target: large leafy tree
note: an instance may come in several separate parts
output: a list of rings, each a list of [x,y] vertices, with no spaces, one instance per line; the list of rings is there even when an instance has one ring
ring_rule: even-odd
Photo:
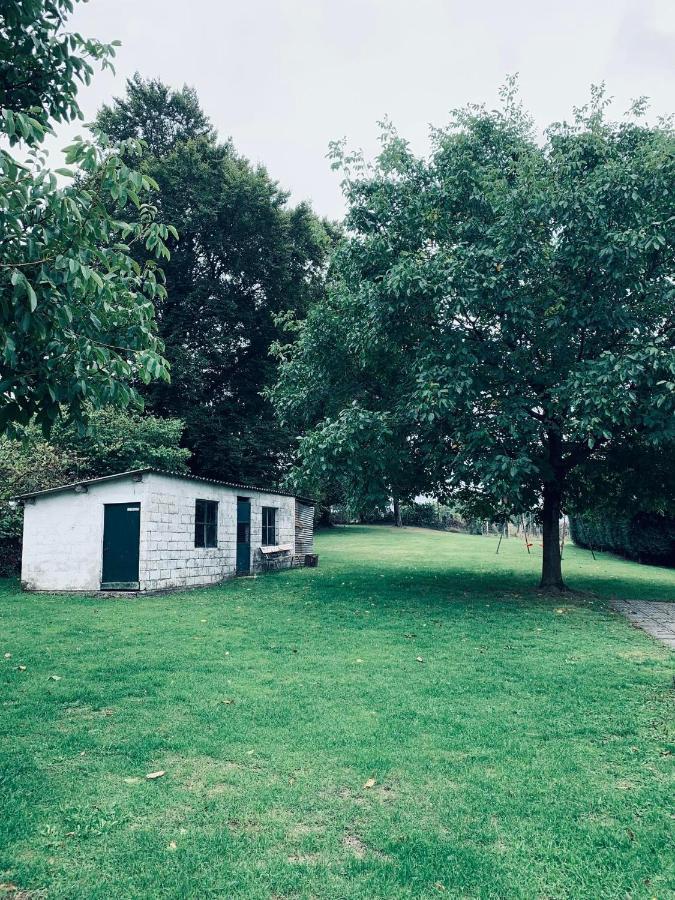
[[[196,91],[187,85],[179,90],[173,90],[158,79],[145,79],[138,73],[126,81],[126,96],[114,99],[112,105],[104,104],[97,117],[97,125],[105,133],[118,140],[134,138],[143,140],[150,156],[158,159],[173,151],[178,144],[203,137],[215,142],[216,134],[208,118],[200,106]]]
[[[158,81],[146,81],[137,76],[128,82],[126,95],[100,111],[98,125],[117,140],[140,136],[148,145],[141,169],[158,182],[160,214],[176,224],[181,237],[165,267],[168,295],[157,304],[158,324],[172,372],[172,384],[156,385],[144,393],[150,408],[159,413],[178,416],[186,422],[185,444],[193,451],[192,467],[203,475],[273,482],[288,463],[293,449],[293,435],[280,426],[262,392],[276,377],[276,364],[268,349],[280,333],[275,317],[286,309],[301,317],[322,293],[329,232],[305,204],[290,209],[286,195],[261,167],[255,167],[237,153],[230,142],[219,142],[191,89],[171,90]]]
[[[131,167],[140,147],[133,139],[116,146],[101,138],[96,144],[78,139],[66,152],[68,168],[56,171],[66,180],[60,187],[39,146],[55,122],[72,120],[80,115],[76,97],[78,83],[88,83],[96,63],[108,66],[115,48],[67,31],[66,21],[73,8],[72,0],[24,0],[20,3],[4,3],[0,20],[0,136],[7,138],[10,149],[0,149],[0,431],[29,422],[32,417],[48,431],[61,413],[83,423],[88,409],[111,403],[126,404],[132,396],[135,382],[168,377],[155,327],[153,303],[166,295],[154,257],[169,258],[165,242],[172,228],[157,223],[149,195],[155,186],[151,178]]]
[[[424,451],[409,430],[407,419],[398,414],[399,385],[407,364],[404,344],[367,343],[373,332],[361,330],[353,316],[360,316],[362,311],[352,306],[352,297],[338,288],[340,275],[336,275],[330,297],[314,306],[304,320],[285,319],[286,339],[276,341],[272,349],[280,363],[280,377],[269,393],[284,424],[301,435],[296,463],[287,476],[288,483],[301,492],[322,499],[325,508],[337,503],[345,504],[353,515],[360,517],[393,504],[395,525],[401,525],[400,503],[411,501],[417,493],[432,489],[433,483],[426,476]],[[288,343],[289,334],[296,340]]]
[[[336,165],[344,167],[349,234],[335,257],[333,283],[325,309],[312,312],[295,345],[287,349],[275,398],[283,416],[292,420],[301,403],[295,380],[325,405],[325,415],[301,442],[301,459],[329,467],[336,443],[349,439],[358,466],[360,418],[371,422],[367,453],[373,454],[373,443],[384,446],[390,433],[406,434],[408,444],[423,454],[422,471],[441,497],[453,493],[496,515],[539,507],[543,525],[542,588],[563,589],[558,523],[566,502],[572,473],[616,445],[636,438],[653,445],[672,437],[675,405],[674,226],[675,146],[671,122],[645,125],[639,103],[621,125],[607,120],[603,91],[593,91],[591,104],[576,111],[572,123],[554,124],[540,143],[510,84],[498,112],[475,106],[457,113],[449,127],[434,132],[430,158],[419,159],[389,125],[384,129],[382,150],[374,165],[335,147]],[[363,371],[391,355],[396,361],[387,391],[345,389],[345,365]],[[327,365],[317,352],[326,323],[339,332],[347,363]]]

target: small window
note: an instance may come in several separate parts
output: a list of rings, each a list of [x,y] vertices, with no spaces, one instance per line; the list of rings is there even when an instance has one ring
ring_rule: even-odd
[[[271,546],[277,544],[276,529],[276,515],[277,509],[269,507],[262,507],[262,546]]]
[[[218,504],[216,501],[212,501],[197,499],[195,507],[195,547],[217,547],[217,532]]]

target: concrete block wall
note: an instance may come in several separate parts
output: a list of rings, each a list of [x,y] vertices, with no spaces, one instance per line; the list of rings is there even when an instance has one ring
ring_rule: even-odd
[[[240,490],[208,483],[151,473],[146,476],[148,491],[141,521],[140,585],[142,590],[160,590],[169,588],[208,585],[236,574],[236,529],[238,496],[249,498],[251,505],[251,572],[261,571],[262,506],[277,508],[277,543],[295,546],[294,514],[295,498],[261,492]],[[217,548],[198,548],[194,547],[195,503],[197,499],[218,501],[218,525]]]
[[[152,474],[147,475],[148,491],[141,521],[140,585],[142,590],[159,590],[168,588],[197,586],[215,583],[235,574],[236,566],[236,491],[202,482]],[[195,548],[195,499],[218,501],[217,548]]]
[[[104,507],[106,503],[140,502],[139,586],[141,590],[159,590],[212,584],[234,575],[236,571],[237,496],[247,497],[251,504],[251,572],[261,571],[262,506],[277,508],[277,544],[295,545],[295,498],[257,491],[231,488],[191,479],[146,473],[140,482],[130,477],[91,484],[86,494],[67,490],[37,498],[25,506],[22,580],[27,590],[57,590],[92,591],[100,589],[102,558]],[[217,548],[198,548],[194,545],[195,499],[214,500],[219,503]]]
[[[92,484],[86,493],[79,493],[69,490],[39,497],[25,505],[22,556],[22,583],[25,589],[40,591],[88,591],[100,589],[102,562],[104,503],[141,502],[141,517],[145,506],[146,484],[129,478]],[[141,544],[141,567],[143,549]]]
[[[262,541],[262,507],[272,507],[277,509],[276,520],[276,539],[278,545],[288,545],[292,548],[289,558],[290,567],[295,545],[295,498],[260,492],[248,495],[251,502],[251,537],[252,559],[252,571],[257,572],[261,571],[262,558],[259,551]]]

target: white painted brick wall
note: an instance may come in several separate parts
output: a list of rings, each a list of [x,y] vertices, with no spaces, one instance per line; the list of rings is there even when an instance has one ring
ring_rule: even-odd
[[[195,586],[217,582],[236,573],[236,532],[237,496],[247,497],[251,503],[251,542],[252,572],[260,571],[260,548],[262,536],[262,506],[277,508],[277,543],[294,546],[295,534],[295,498],[260,492],[248,491],[154,474],[147,475],[148,493],[143,525],[147,547],[140,574],[142,588],[157,589],[179,586]],[[194,548],[195,499],[214,500],[218,502],[218,548]]]
[[[295,546],[295,502],[293,497],[230,488],[193,480],[150,473],[139,483],[129,478],[98,483],[83,494],[65,491],[40,498],[25,507],[22,579],[26,587],[33,590],[99,590],[101,576],[104,504],[138,501],[141,505],[139,569],[140,590],[154,590],[212,584],[235,574],[237,496],[247,497],[251,503],[251,568],[255,573],[261,569],[262,506],[277,508],[277,543]],[[194,547],[195,499],[218,501],[218,546],[214,548]]]
[[[143,482],[138,483],[129,478],[93,484],[87,493],[65,491],[44,496],[25,506],[24,513],[22,564],[22,581],[28,590],[96,590],[100,588],[103,534],[103,508],[105,503],[141,502],[141,560],[144,552],[143,533],[143,522],[147,484]]]

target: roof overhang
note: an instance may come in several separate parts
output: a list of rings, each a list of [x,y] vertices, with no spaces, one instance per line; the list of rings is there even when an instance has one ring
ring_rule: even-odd
[[[264,486],[225,481],[173,471],[168,471],[147,467],[90,479],[76,481],[46,489],[20,494],[10,499],[21,502],[32,501],[41,497],[61,492],[72,491],[76,493],[87,493],[90,486],[130,477],[134,482],[141,482],[145,475],[152,474],[185,480],[211,484],[243,491],[252,491],[290,497],[309,505],[315,505],[316,501],[311,498],[302,497],[290,492]]]

